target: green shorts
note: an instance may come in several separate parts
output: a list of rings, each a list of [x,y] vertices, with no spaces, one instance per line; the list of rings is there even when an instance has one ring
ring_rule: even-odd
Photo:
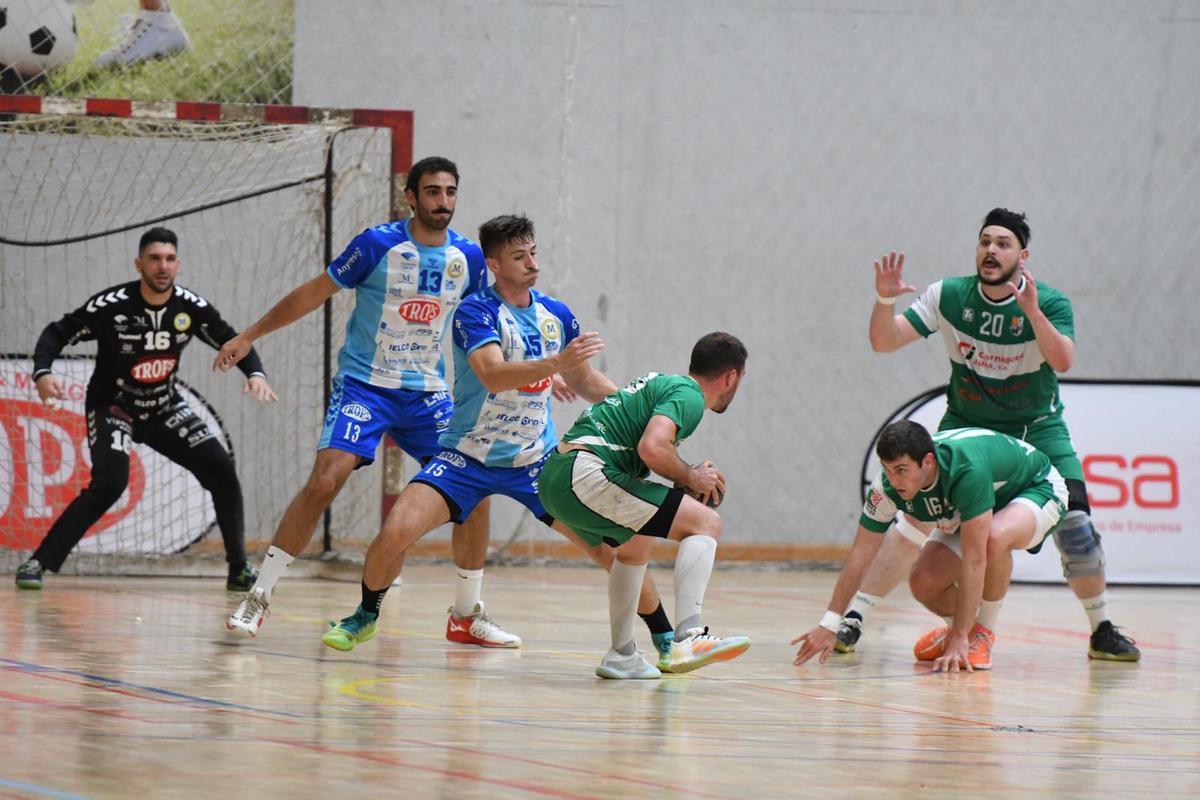
[[[1082,466],[1074,447],[1067,427],[1061,415],[1052,415],[1028,424],[996,425],[977,425],[948,410],[939,424],[938,431],[967,427],[981,427],[1000,432],[1025,441],[1047,455],[1055,468],[1065,480],[1085,481]]]
[[[616,547],[638,534],[666,538],[683,497],[682,490],[638,478],[608,465],[599,457],[588,451],[576,450],[566,453],[553,453],[546,462],[538,478],[538,496],[546,511],[575,532],[587,543],[594,546],[604,543]]]

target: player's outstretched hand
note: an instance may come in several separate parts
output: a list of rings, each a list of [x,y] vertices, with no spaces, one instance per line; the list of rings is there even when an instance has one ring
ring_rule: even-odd
[[[251,342],[240,334],[229,340],[222,346],[213,363],[212,370],[226,371],[232,368],[248,354],[251,348]]]
[[[833,650],[836,640],[836,634],[819,625],[792,640],[791,645],[800,644],[800,648],[794,659],[794,665],[802,665],[817,655],[819,663],[823,664]]]
[[[1006,283],[1016,298],[1018,306],[1028,315],[1034,312],[1038,307],[1038,292],[1031,272],[1026,266],[1022,266],[1020,271],[1024,279],[1024,284],[1019,288],[1012,280]]]
[[[36,382],[36,388],[40,401],[45,405],[51,408],[57,408],[59,401],[66,399],[66,394],[61,384],[57,378],[51,374],[47,373],[39,377]]]
[[[947,638],[944,654],[933,661],[932,672],[947,672],[974,671],[969,662],[969,646],[966,637],[962,637],[954,639]]]
[[[264,377],[256,375],[248,379],[244,389],[244,393],[248,393],[254,400],[264,403],[277,401],[278,397]]]
[[[557,373],[552,378],[552,395],[556,401],[566,403],[575,402],[578,398],[577,394],[571,389],[561,375]]]
[[[876,292],[880,297],[889,298],[897,297],[908,292],[916,292],[916,287],[903,282],[903,267],[905,258],[904,254],[893,251],[874,263]]]
[[[604,344],[598,332],[591,331],[582,333],[571,342],[559,355],[559,366],[561,370],[569,370],[579,366],[597,354],[604,348]]]

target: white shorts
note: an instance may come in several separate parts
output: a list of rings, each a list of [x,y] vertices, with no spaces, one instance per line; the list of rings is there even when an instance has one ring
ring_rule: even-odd
[[[1060,473],[1052,467],[1043,482],[1029,488],[1013,499],[1008,505],[1023,505],[1033,512],[1035,519],[1035,529],[1028,542],[1020,548],[1027,550],[1037,546],[1060,525],[1066,513],[1068,494],[1065,482]],[[961,558],[961,542],[960,529],[949,533],[938,528],[927,539],[941,543]]]

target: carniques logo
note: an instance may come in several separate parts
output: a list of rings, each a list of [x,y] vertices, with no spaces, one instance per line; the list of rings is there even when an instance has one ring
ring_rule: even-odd
[[[974,358],[975,352],[975,348],[973,344],[969,342],[959,342],[958,348],[965,361],[970,361]]]
[[[398,309],[398,315],[407,322],[412,323],[428,324],[438,317],[440,313],[440,307],[437,301],[426,298],[413,298],[402,303]]]
[[[350,403],[343,406],[341,410],[341,414],[363,423],[372,419],[371,411],[363,405],[358,403]]]
[[[173,324],[174,327],[177,331],[182,332],[188,330],[191,324],[191,316],[185,312],[180,312],[174,317]]]
[[[466,459],[461,455],[451,451],[441,451],[435,458],[450,464],[458,468],[466,468]]]
[[[462,259],[455,257],[447,264],[446,271],[446,275],[453,279],[461,278],[465,271],[465,263]]]
[[[147,356],[135,363],[131,370],[131,377],[141,383],[159,383],[166,380],[173,372],[178,359],[174,356]]]

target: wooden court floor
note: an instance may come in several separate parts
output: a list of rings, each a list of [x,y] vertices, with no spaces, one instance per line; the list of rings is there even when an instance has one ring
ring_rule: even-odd
[[[892,597],[870,619],[858,653],[794,668],[789,638],[816,623],[836,575],[826,572],[718,570],[705,602],[706,621],[718,632],[748,633],[754,646],[736,661],[652,682],[606,682],[592,675],[608,637],[604,575],[591,567],[513,567],[488,569],[483,594],[494,617],[525,640],[520,651],[480,650],[444,641],[445,610],[452,598],[449,566],[417,566],[387,598],[380,637],[345,655],[320,645],[325,620],[353,610],[359,589],[351,583],[285,578],[257,641],[229,638],[222,627],[233,600],[216,580],[50,577],[43,593],[0,588],[0,797],[579,798],[963,797],[1196,798],[1200,794],[1200,589],[1113,588],[1109,606],[1144,650],[1141,664],[1088,662],[1084,615],[1065,587],[1013,586],[1003,612],[993,672],[935,676],[911,661],[911,644],[936,621],[905,595]],[[669,596],[670,572],[654,572]]]

